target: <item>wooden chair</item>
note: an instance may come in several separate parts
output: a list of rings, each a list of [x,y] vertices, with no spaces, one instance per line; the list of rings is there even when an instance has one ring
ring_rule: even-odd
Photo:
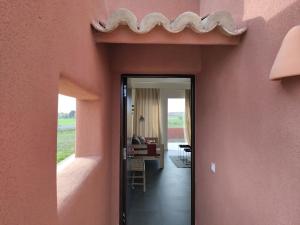
[[[143,159],[141,158],[133,158],[128,160],[128,170],[129,174],[128,177],[129,181],[131,178],[131,185],[133,189],[134,187],[135,186],[143,186],[143,190],[145,193],[146,189],[146,182],[145,167],[145,163]],[[135,174],[137,173],[141,173],[139,175]]]

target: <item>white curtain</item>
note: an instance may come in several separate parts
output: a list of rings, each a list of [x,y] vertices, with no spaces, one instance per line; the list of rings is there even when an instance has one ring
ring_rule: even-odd
[[[190,146],[191,142],[191,112],[190,114],[191,109],[190,105],[191,99],[190,93],[191,94],[190,90],[185,90],[185,127],[184,131],[186,143],[187,142]]]
[[[157,137],[160,143],[161,139],[160,134],[160,93],[159,89],[146,88],[144,89],[135,89],[135,95],[134,118],[134,126],[133,128],[134,134],[146,137]]]

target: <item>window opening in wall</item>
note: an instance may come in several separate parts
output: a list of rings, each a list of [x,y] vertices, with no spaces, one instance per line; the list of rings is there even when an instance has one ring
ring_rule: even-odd
[[[178,145],[182,144],[186,144],[184,133],[185,119],[185,99],[183,98],[168,98],[168,149],[171,150],[176,150],[178,149]]]
[[[58,116],[57,139],[57,163],[67,158],[73,154],[75,153],[75,146],[76,124],[76,98],[70,97],[63,95],[59,94],[58,97]]]

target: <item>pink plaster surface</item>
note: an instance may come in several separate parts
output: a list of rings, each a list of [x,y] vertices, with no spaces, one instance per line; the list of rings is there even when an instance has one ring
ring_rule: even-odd
[[[248,0],[242,1],[224,0],[124,1],[45,1],[11,1],[5,0],[0,2],[0,75],[0,177],[0,224],[7,225],[82,225],[118,225],[119,179],[120,73],[197,74],[196,115],[196,225],[264,225],[269,224],[300,225],[300,156],[299,77],[290,78],[280,82],[269,82],[268,75],[285,32],[300,22],[300,2],[296,0]],[[223,9],[230,11],[238,21],[247,20],[249,30],[238,47],[211,47],[164,45],[95,45],[89,22],[96,17],[104,18],[113,10],[119,7],[129,7],[140,18],[152,11],[159,11],[171,18],[186,10],[198,12],[201,5],[200,15]],[[100,96],[99,102],[79,102],[78,109],[79,113],[78,122],[84,131],[79,134],[77,155],[82,157],[93,156],[102,158],[93,162],[81,185],[66,179],[63,183],[74,185],[73,193],[62,208],[57,206],[56,171],[55,161],[58,81],[60,75],[70,78],[90,91]],[[212,161],[217,163],[216,175],[210,174],[209,165]],[[84,158],[74,168],[90,165]],[[95,118],[97,122],[93,124],[87,117]]]
[[[88,90],[101,96],[102,100],[99,104],[102,109],[101,119],[106,118],[102,124],[95,124],[90,132],[103,126],[109,129],[110,124],[109,103],[106,99],[109,95],[110,86],[104,46],[96,45],[93,39],[90,24],[91,19],[103,11],[101,1],[50,1],[46,0],[34,1],[29,0],[15,1],[4,0],[0,2],[0,50],[0,160],[0,225],[58,225],[56,180],[56,139],[58,79],[61,74],[72,79],[83,86]],[[81,219],[85,218],[86,224],[106,225],[110,223],[109,212],[102,213],[109,208],[99,204],[97,200],[108,201],[110,193],[109,175],[107,169],[108,163],[102,163],[100,172],[92,174],[89,183],[93,188],[87,187],[79,190],[82,197],[86,191],[88,196],[95,194],[96,198],[90,198],[89,203],[85,200],[74,203],[72,210],[65,213],[74,219],[72,225],[80,224]],[[101,140],[108,145],[110,144],[110,133],[103,133]],[[97,142],[93,147],[98,154],[104,144]],[[103,158],[104,162],[109,161],[110,154],[106,154]],[[88,212],[77,210],[86,207]],[[101,220],[97,221],[98,216],[101,211]],[[94,204],[100,207],[89,207]]]
[[[111,69],[113,73],[113,85],[112,114],[114,119],[112,125],[112,135],[114,138],[112,144],[112,161],[115,162],[119,162],[119,150],[120,152],[119,139],[117,142],[115,137],[119,137],[120,125],[120,76],[122,73],[143,74],[159,74],[163,75],[168,74],[199,74],[202,68],[201,57],[202,54],[200,46],[187,46],[165,45],[116,45],[110,47]],[[119,216],[119,163],[114,163],[112,166],[113,179],[112,180],[112,192],[115,193],[112,197],[112,224],[117,224]]]
[[[273,64],[272,68],[270,72],[270,79],[274,80],[283,78],[287,77],[300,75],[300,66],[299,62],[300,54],[300,26],[296,26],[292,28],[291,28],[285,36],[282,42],[279,50]]]
[[[107,159],[110,154],[108,147],[110,144],[110,132],[111,128],[107,126],[108,120],[110,118],[107,114],[104,109],[110,107],[109,99],[99,98],[102,100],[92,101],[77,101],[77,105],[76,136],[77,141],[76,144],[76,156],[84,156],[97,155]]]
[[[197,82],[198,102],[197,108],[198,114],[196,138],[199,149],[196,158],[197,166],[196,170],[197,180],[196,212],[198,225],[233,225],[300,224],[300,129],[299,105],[300,91],[299,87],[300,81],[297,77],[278,82],[269,81],[269,73],[282,40],[288,30],[300,21],[299,11],[300,7],[300,1],[281,1],[277,0],[259,1],[221,1],[201,0],[201,14],[221,8],[225,8],[233,12],[236,18],[249,17],[247,24],[249,29],[240,46],[233,49],[217,47],[210,48],[206,47],[203,51],[203,70]],[[217,170],[215,176],[209,172],[209,162],[216,162]],[[261,8],[269,8],[262,13]]]
[[[111,69],[113,73],[132,73],[149,74],[153,73],[160,74],[171,74],[177,73],[184,74],[199,73],[201,70],[201,46],[194,46],[158,45],[137,45],[121,44],[119,45],[114,45],[110,46]]]
[[[59,214],[62,214],[61,211],[64,211],[63,208],[68,208],[71,203],[68,202],[73,199],[71,195],[75,195],[81,187],[86,181],[101,162],[101,158],[95,156],[93,157],[75,157],[67,162],[63,161],[64,164],[62,169],[60,164],[58,165],[57,172],[57,192],[58,210]],[[61,216],[61,220],[65,216]],[[93,192],[91,190],[91,195]]]
[[[138,19],[142,18],[147,14],[154,12],[160,12],[168,17],[173,19],[181,13],[187,11],[192,11],[198,13],[200,5],[199,6],[200,0],[163,0],[165,1],[157,0],[148,1],[146,0],[142,1],[126,0],[105,0],[106,4],[106,8],[108,9],[108,14],[112,13],[115,9],[120,8],[127,8],[134,12]]]
[[[276,1],[202,1],[200,13],[204,15],[212,11],[226,9],[233,13],[235,19],[240,20],[247,17],[248,32],[243,39],[241,45],[237,47],[217,47],[207,46],[200,49],[194,48],[187,50],[190,54],[177,47],[161,46],[155,48],[142,45],[135,46],[129,45],[122,45],[111,47],[111,67],[115,74],[113,90],[116,94],[113,101],[114,117],[118,118],[119,112],[119,74],[124,73],[155,73],[159,74],[178,73],[197,73],[196,90],[196,225],[231,225],[300,224],[300,178],[299,125],[299,79],[292,78],[279,83],[270,82],[268,78],[272,64],[284,35],[290,28],[298,23],[300,18],[297,12],[300,7],[299,3]],[[113,222],[117,221],[119,195],[112,198]],[[118,191],[118,165],[115,165],[113,171],[115,175],[112,184],[114,193]],[[119,118],[114,123],[112,136],[119,136]],[[119,144],[114,142],[113,147],[114,152],[113,157],[114,161],[118,159]],[[210,172],[209,167],[211,162],[216,162],[217,170],[215,176]],[[260,11],[265,5],[270,6],[270,11]]]
[[[106,177],[108,167],[107,164],[101,157],[94,156],[92,157],[80,157],[76,158],[71,162],[62,170],[58,172],[57,188],[58,206],[58,214],[59,224],[67,225],[80,224],[98,225],[99,224],[109,224],[106,219],[109,214],[110,205],[109,202],[109,196],[103,196],[99,190],[106,189],[107,183],[102,181],[101,177]]]

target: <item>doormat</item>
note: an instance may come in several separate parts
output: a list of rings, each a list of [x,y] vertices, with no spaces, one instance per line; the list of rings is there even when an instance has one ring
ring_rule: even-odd
[[[186,158],[183,159],[178,156],[169,156],[171,160],[174,164],[176,167],[181,168],[191,168],[190,159],[190,157],[188,157],[188,161],[187,162],[189,163],[186,163]]]

